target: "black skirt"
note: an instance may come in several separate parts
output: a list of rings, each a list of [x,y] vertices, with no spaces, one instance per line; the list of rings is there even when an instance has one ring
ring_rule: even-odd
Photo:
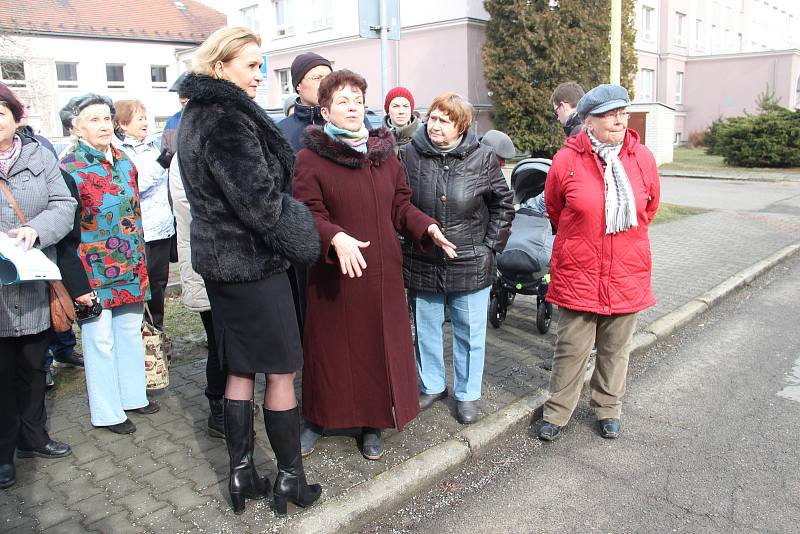
[[[227,362],[229,372],[280,374],[295,372],[302,367],[302,347],[290,283],[286,273],[280,273],[259,281],[233,283],[206,281],[206,288],[212,312],[218,357]]]

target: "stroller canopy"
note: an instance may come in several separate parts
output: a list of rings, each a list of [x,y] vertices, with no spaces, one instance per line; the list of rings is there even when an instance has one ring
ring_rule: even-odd
[[[552,162],[550,159],[542,158],[528,158],[519,162],[514,168],[511,175],[511,186],[514,193],[514,204],[520,204],[531,198],[535,197],[544,191],[546,177]]]

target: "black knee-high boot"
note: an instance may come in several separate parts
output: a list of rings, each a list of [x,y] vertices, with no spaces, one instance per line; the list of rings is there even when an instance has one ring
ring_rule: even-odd
[[[277,514],[282,515],[287,513],[287,500],[299,506],[304,507],[310,506],[321,496],[321,486],[317,484],[307,484],[302,461],[299,436],[300,418],[298,408],[296,407],[290,410],[280,411],[263,410],[266,430],[271,445],[276,457],[278,472],[273,489],[274,508]]]
[[[225,435],[230,461],[230,469],[229,490],[234,513],[238,515],[245,511],[245,499],[262,499],[266,497],[267,487],[266,480],[260,477],[256,470],[253,458],[254,444],[253,417],[253,401],[232,400],[224,399],[224,423]]]

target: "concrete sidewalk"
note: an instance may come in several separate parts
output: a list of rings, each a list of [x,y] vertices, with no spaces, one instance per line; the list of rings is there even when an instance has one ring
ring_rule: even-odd
[[[0,493],[0,531],[93,532],[336,532],[356,527],[436,482],[507,431],[526,424],[545,398],[549,374],[540,365],[553,351],[554,333],[542,336],[536,332],[534,302],[518,296],[503,326],[489,331],[482,403],[483,420],[466,428],[454,421],[452,401],[438,403],[411,423],[403,433],[386,432],[387,455],[377,463],[362,459],[353,436],[325,437],[305,464],[310,481],[323,483],[323,497],[317,506],[301,513],[291,508],[288,520],[274,517],[266,501],[248,501],[246,514],[234,517],[226,500],[228,458],[223,440],[209,438],[203,430],[208,407],[203,392],[205,379],[203,359],[172,366],[170,388],[157,397],[163,409],[153,416],[134,416],[139,431],[132,435],[120,436],[90,427],[85,393],[48,406],[52,437],[72,444],[74,455],[60,460],[17,460],[18,484]],[[794,215],[715,211],[652,227],[653,279],[659,305],[641,314],[636,346],[644,347],[667,335],[728,292],[799,249],[800,217]],[[274,479],[275,463],[259,416],[255,456],[261,473]]]
[[[762,170],[743,170],[742,168],[728,169],[693,170],[669,169],[660,168],[659,173],[661,177],[677,177],[722,180],[776,182],[789,181],[796,182],[800,181],[800,171],[791,171],[775,169],[766,171]]]

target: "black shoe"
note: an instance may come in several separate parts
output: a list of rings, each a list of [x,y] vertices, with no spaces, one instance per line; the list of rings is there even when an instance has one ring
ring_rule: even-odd
[[[59,458],[67,456],[72,453],[70,446],[64,443],[52,439],[42,447],[31,449],[17,449],[17,458],[30,458],[34,457],[47,458]]]
[[[254,449],[254,439],[253,416],[254,405],[253,401],[223,399],[225,437],[230,461],[229,492],[234,513],[240,516],[245,510],[245,499],[252,499],[257,500],[266,498],[268,483],[257,473],[253,457]]]
[[[560,437],[561,427],[547,421],[543,421],[539,429],[538,434],[539,439],[546,441],[554,441]]]
[[[384,455],[385,449],[385,445],[381,435],[381,429],[363,427],[362,442],[362,447],[361,452],[364,457],[369,460],[379,460]]]
[[[447,398],[448,394],[446,389],[439,393],[433,394],[419,393],[419,402],[420,412],[428,408],[433,405],[436,401],[441,400]]]
[[[81,353],[74,351],[67,357],[54,357],[54,365],[57,367],[84,367],[84,359]]]
[[[614,418],[606,418],[598,421],[599,426],[599,430],[601,437],[608,439],[615,439],[619,436],[621,429],[621,424],[620,419]]]
[[[108,430],[114,433],[119,434],[130,434],[136,432],[136,427],[130,419],[126,419],[124,422],[117,424],[105,426]]]
[[[55,383],[53,374],[51,366],[46,370],[45,375],[45,385],[47,390],[51,390],[55,387]]]
[[[0,464],[0,489],[4,489],[13,486],[16,482],[16,476],[15,467],[13,463],[7,464]]]
[[[130,410],[125,410],[127,411],[141,414],[145,415],[149,415],[157,413],[160,409],[160,406],[154,401],[149,401],[146,406]]]
[[[470,424],[475,422],[478,418],[477,401],[456,401],[456,410],[457,420],[462,424]]]
[[[303,429],[300,434],[301,455],[305,457],[309,456],[315,449],[317,441],[324,435],[324,428],[321,427],[309,421],[305,421]]]
[[[207,423],[207,431],[210,437],[224,438],[225,436],[224,425],[224,412],[222,399],[209,399],[210,412]]]
[[[320,484],[307,484],[301,453],[299,428],[300,418],[299,411],[296,407],[290,410],[282,411],[274,411],[263,409],[264,421],[269,440],[276,457],[278,472],[273,488],[274,507],[276,514],[284,516],[287,512],[287,502],[290,501],[301,507],[308,507],[318,500],[322,492]]]

